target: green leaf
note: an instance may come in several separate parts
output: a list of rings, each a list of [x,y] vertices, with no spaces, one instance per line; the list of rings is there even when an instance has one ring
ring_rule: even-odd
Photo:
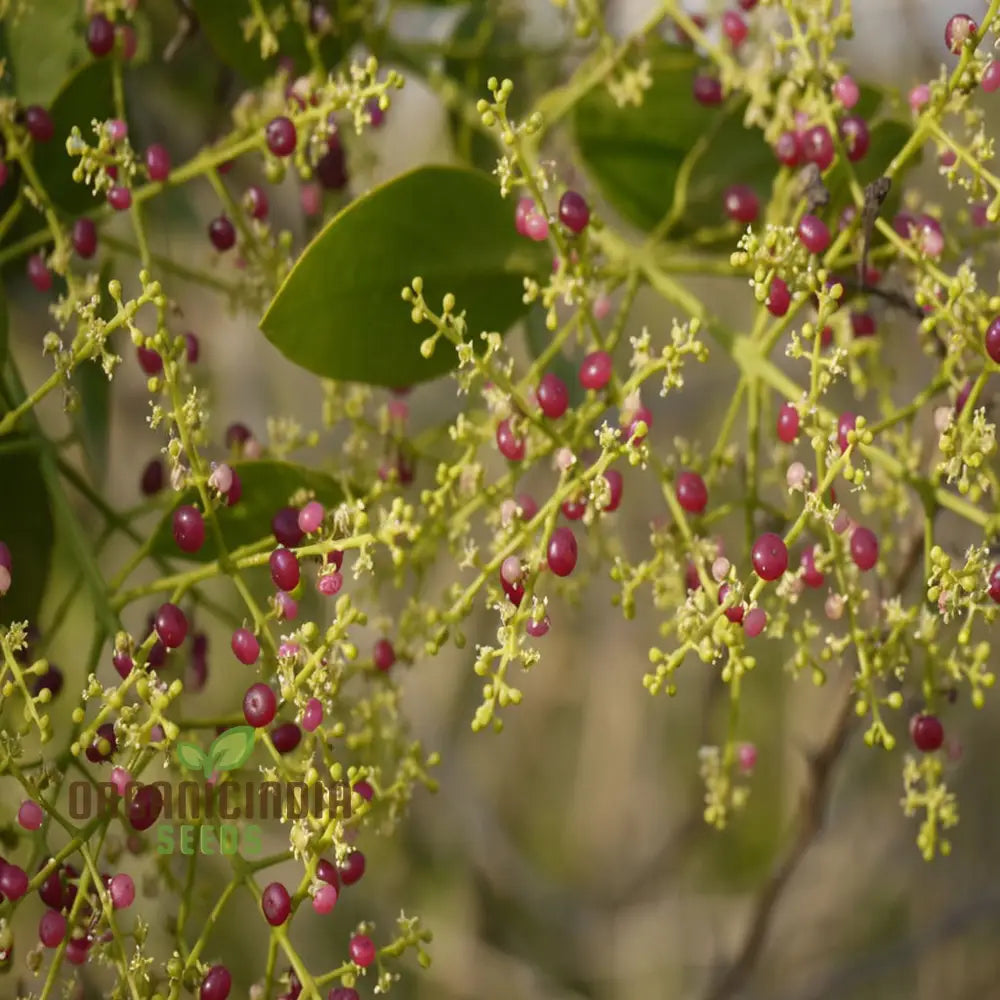
[[[94,205],[94,197],[86,184],[74,182],[72,173],[79,160],[66,152],[65,143],[74,124],[79,127],[84,141],[93,144],[96,140],[90,124],[93,119],[102,120],[114,117],[114,104],[112,88],[112,59],[103,59],[88,63],[70,77],[52,103],[50,111],[54,126],[54,137],[50,143],[35,150],[35,167],[41,182],[57,206],[68,213],[77,214]]]
[[[176,745],[176,756],[180,764],[186,768],[193,771],[201,771],[209,759],[196,744],[181,742]]]
[[[89,361],[76,368],[73,373],[72,382],[79,394],[80,406],[74,416],[77,432],[83,444],[92,476],[97,485],[101,485],[106,475],[110,424],[111,383],[99,362]],[[108,320],[115,314],[116,306],[106,290],[112,274],[110,265],[105,265],[101,272],[99,283],[102,300],[98,313],[102,319]]]
[[[232,462],[232,468],[238,473],[242,486],[242,498],[235,506],[218,508],[216,514],[228,551],[250,544],[268,536],[272,517],[298,489],[304,488],[314,491],[318,500],[327,506],[333,506],[343,501],[343,490],[333,479],[322,472],[293,464],[274,460]],[[199,552],[192,554],[182,553],[172,538],[172,510],[166,514],[156,530],[152,544],[154,554],[207,562],[218,557],[212,532],[207,532],[206,541]],[[196,489],[191,487],[178,496],[173,508],[185,504],[201,505]]]
[[[25,8],[17,18],[9,14],[2,21],[3,48],[8,61],[7,66],[13,78],[14,90],[22,104],[39,104],[47,106],[73,67],[88,56],[79,20],[80,0],[37,0],[32,4],[21,5]]]
[[[224,731],[210,744],[205,766],[206,773],[210,775],[214,771],[229,771],[237,769],[252,755],[256,730],[250,726],[237,726]]]
[[[759,130],[742,125],[744,103],[706,110],[691,98],[693,78],[700,61],[692,51],[658,42],[649,53],[653,82],[640,107],[619,108],[603,86],[590,91],[575,107],[573,122],[577,145],[587,169],[605,197],[625,219],[646,231],[653,229],[671,209],[681,165],[693,150],[699,161],[689,178],[685,211],[674,232],[682,234],[700,226],[722,225],[725,221],[722,200],[725,188],[736,182],[748,184],[762,195],[766,194],[779,165]],[[697,144],[706,135],[704,149]]]
[[[537,359],[546,351],[554,334],[545,326],[546,312],[541,306],[536,305],[530,311],[525,319],[525,336],[532,358]],[[567,386],[570,407],[576,407],[584,400],[585,394],[578,377],[578,369],[561,350],[546,365],[545,370],[559,377]]]
[[[192,0],[192,7],[198,19],[199,28],[220,60],[236,71],[250,83],[260,83],[277,70],[278,54],[262,60],[259,32],[248,41],[245,37],[242,24],[252,16],[250,0]],[[302,30],[289,14],[286,22],[277,34],[280,55],[292,58],[301,70],[309,66],[309,57],[304,43]],[[331,69],[337,64],[350,41],[355,37],[356,31],[341,27],[341,36],[326,34],[320,42],[320,54],[326,68]],[[283,0],[261,0],[261,7],[268,13],[279,7],[289,8]]]
[[[418,348],[433,329],[427,324],[415,325],[400,292],[419,274],[424,279],[424,295],[431,309],[439,312],[444,293],[453,292],[460,310],[466,310],[470,336],[478,346],[481,330],[504,331],[525,313],[522,275],[543,276],[551,265],[548,249],[518,236],[513,224],[513,205],[501,198],[497,185],[484,174],[464,168],[425,166],[396,178],[353,202],[327,225],[309,245],[277,293],[260,325],[265,335],[290,360],[323,377],[390,387],[408,385],[432,379],[457,366],[456,350],[441,337],[432,358],[424,360]]]

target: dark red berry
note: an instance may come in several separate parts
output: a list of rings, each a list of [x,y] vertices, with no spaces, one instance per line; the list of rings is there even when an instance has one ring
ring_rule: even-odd
[[[39,940],[46,948],[55,948],[63,941],[66,931],[66,919],[61,913],[54,909],[49,909],[42,917],[39,924]]]
[[[157,611],[154,622],[154,626],[159,639],[167,649],[177,648],[183,643],[187,635],[188,627],[188,622],[182,610],[172,603],[164,603]]]
[[[232,984],[231,975],[228,969],[222,965],[215,965],[210,968],[202,981],[199,992],[199,1000],[228,1000]]]
[[[112,723],[103,723],[98,728],[94,740],[85,752],[87,759],[93,763],[100,763],[108,760],[117,751],[117,741]]]
[[[26,271],[29,279],[37,291],[44,293],[51,289],[53,281],[52,274],[48,267],[43,254],[37,253],[29,256],[27,260]]]
[[[817,569],[815,563],[815,550],[813,546],[803,551],[801,556],[802,578],[804,585],[813,589],[817,589],[823,586],[825,578],[824,574]]]
[[[212,220],[208,228],[209,240],[218,251],[223,252],[232,248],[236,241],[236,230],[231,220],[227,216],[223,215]]]
[[[39,143],[47,143],[54,137],[54,124],[50,115],[45,109],[38,105],[31,105],[24,110],[24,124],[33,139]]]
[[[292,752],[299,744],[301,740],[301,730],[295,722],[286,722],[274,728],[271,732],[271,740],[278,753],[285,754]]]
[[[585,513],[587,508],[586,500],[582,497],[566,499],[561,506],[561,510],[564,516],[569,520],[573,521],[581,519]]]
[[[140,481],[140,490],[146,496],[152,496],[161,491],[164,485],[164,470],[162,461],[158,459],[152,459],[145,465]]]
[[[272,532],[279,544],[289,548],[294,548],[301,544],[305,536],[298,522],[299,508],[289,506],[279,509],[272,518],[271,525]]]
[[[168,178],[171,167],[171,158],[166,148],[160,144],[153,144],[147,148],[144,159],[149,179],[155,182],[162,182]]]
[[[359,1000],[359,994],[353,987],[333,987],[328,993],[327,1000]]]
[[[833,140],[827,128],[822,125],[817,125],[805,131],[802,138],[803,153],[807,162],[815,163],[824,172],[833,162],[835,151]]]
[[[164,804],[162,792],[154,785],[144,785],[135,792],[128,807],[128,815],[129,823],[135,831],[141,832],[150,828],[158,819]]]
[[[281,926],[288,918],[291,911],[291,899],[288,891],[282,883],[272,882],[262,891],[261,906],[267,922],[273,926]]]
[[[575,234],[582,232],[588,224],[590,219],[590,209],[585,199],[576,191],[568,190],[560,198],[558,210],[560,220],[565,227]]]
[[[1000,364],[1000,316],[992,321],[987,329],[984,342],[987,354],[994,363]]]
[[[864,119],[859,116],[847,116],[839,123],[839,133],[847,151],[848,159],[854,163],[864,158],[868,151],[870,143],[870,134],[867,124]]]
[[[182,505],[175,510],[172,519],[172,530],[175,541],[180,549],[187,553],[195,553],[199,551],[204,543],[206,531],[204,519],[200,511],[192,505]]]
[[[87,46],[92,55],[98,58],[108,55],[114,47],[115,39],[115,28],[109,19],[102,14],[97,14],[88,23],[86,35]]]
[[[391,642],[385,638],[380,638],[375,642],[373,650],[373,661],[376,668],[382,671],[387,671],[394,665],[396,658],[395,651]]]
[[[365,873],[366,864],[364,855],[361,851],[353,850],[347,856],[344,862],[339,868],[340,879],[344,885],[352,885],[359,881]]]
[[[988,594],[995,603],[1000,603],[1000,563],[992,568],[989,579],[988,588]]]
[[[186,358],[188,364],[196,364],[200,355],[200,345],[197,337],[194,333],[189,331],[184,334]]]
[[[944,732],[942,724],[936,716],[923,714],[912,717],[910,724],[910,732],[912,741],[918,750],[925,753],[934,752],[942,746],[944,739]]]
[[[783,575],[788,565],[788,553],[787,548],[782,538],[776,534],[768,532],[758,537],[753,546],[751,553],[752,563],[755,571],[761,579],[768,581],[774,581]]]
[[[163,363],[161,355],[156,351],[152,349],[144,347],[137,347],[137,356],[140,366],[145,374],[151,377],[158,375],[163,371]]]
[[[809,252],[815,254],[822,254],[829,247],[831,239],[829,230],[824,222],[815,215],[807,214],[800,221],[798,228],[799,239]]]
[[[91,219],[83,217],[76,220],[72,228],[71,238],[74,249],[78,256],[84,259],[90,259],[97,250],[97,232],[95,223]]]
[[[736,624],[742,623],[745,612],[743,605],[740,602],[726,609],[724,613],[728,620]],[[719,589],[719,605],[723,604],[731,588],[728,584],[722,584]]]
[[[769,312],[776,317],[783,317],[787,312],[791,302],[791,296],[786,283],[780,277],[774,276],[771,281],[766,306]]]
[[[677,478],[675,485],[675,495],[681,507],[687,512],[698,514],[703,513],[708,501],[708,493],[706,485],[700,475],[691,471],[684,471]]]
[[[552,419],[559,419],[567,410],[569,399],[567,386],[561,378],[551,373],[546,373],[541,379],[536,393],[536,397],[540,408],[545,415]]]
[[[498,424],[496,432],[496,443],[502,455],[510,461],[521,461],[525,458],[526,448],[525,439],[514,431],[508,418]]]
[[[858,568],[864,571],[872,569],[878,561],[879,547],[877,537],[870,529],[863,527],[856,527],[852,533],[850,541],[851,556]]]
[[[108,204],[116,211],[126,211],[131,207],[132,201],[131,191],[126,187],[119,185],[114,185],[108,190],[107,197]]]
[[[798,436],[800,420],[798,410],[793,404],[785,402],[779,410],[777,421],[777,435],[780,441],[787,443],[793,443]]]
[[[258,185],[251,185],[247,190],[245,197],[245,202],[251,216],[255,219],[261,220],[267,217],[269,210],[269,203],[267,195],[263,188]]]
[[[249,630],[245,628],[240,628],[234,631],[231,641],[231,647],[234,654],[240,662],[246,665],[253,665],[257,660],[260,653],[260,645],[255,635]]]
[[[584,358],[579,369],[579,378],[582,388],[598,391],[606,387],[610,381],[612,373],[612,358],[607,352],[599,350],[591,353]]]
[[[23,869],[16,865],[4,862],[0,867],[0,894],[12,901],[19,899],[26,893],[29,885],[29,878]]]
[[[277,708],[277,699],[271,687],[263,683],[258,683],[251,686],[247,691],[243,700],[243,713],[248,724],[256,728],[262,728],[268,726],[274,719]]]
[[[287,592],[293,591],[298,585],[300,580],[300,566],[297,558],[291,550],[284,548],[277,548],[271,554],[269,562],[271,577],[276,587],[280,590]]]
[[[348,181],[345,152],[339,139],[335,134],[328,142],[328,150],[315,164],[315,174],[322,187],[328,190],[340,191],[345,187]]]
[[[803,146],[801,137],[797,132],[787,131],[779,136],[774,148],[777,159],[785,166],[794,167],[802,163],[804,156]]]
[[[843,412],[838,419],[837,438],[841,453],[846,452],[849,445],[848,438],[848,433],[856,428],[857,417],[854,413],[848,412]]]
[[[340,876],[337,867],[325,858],[320,858],[317,863],[316,872],[316,877],[327,884],[332,885],[339,890],[340,886]]]
[[[267,146],[273,155],[280,157],[289,156],[295,149],[297,141],[297,133],[293,123],[287,116],[278,116],[270,121],[266,127],[265,133]]]
[[[945,44],[949,51],[955,54],[960,54],[966,43],[976,34],[978,27],[975,21],[968,14],[960,13],[952,16],[946,24],[944,34]]]
[[[564,526],[559,526],[552,531],[547,548],[547,562],[550,570],[558,576],[563,577],[569,576],[573,571],[576,565],[578,556],[578,548],[575,536],[571,528]]]
[[[375,958],[375,948],[373,943],[369,937],[359,934],[354,936],[350,939],[349,946],[349,951],[352,961],[359,966],[364,968],[372,964]]]
[[[704,74],[697,74],[694,78],[692,88],[693,97],[700,104],[704,106],[716,106],[722,103],[724,97],[721,82],[716,77]]]
[[[752,188],[744,184],[735,184],[726,189],[724,196],[724,206],[727,216],[734,221],[744,224],[753,223],[757,219],[759,212],[759,198]]]
[[[618,509],[621,502],[623,491],[623,478],[620,472],[615,469],[609,469],[604,473],[604,477],[607,482],[610,489],[610,499],[604,509],[605,512],[612,512]]]

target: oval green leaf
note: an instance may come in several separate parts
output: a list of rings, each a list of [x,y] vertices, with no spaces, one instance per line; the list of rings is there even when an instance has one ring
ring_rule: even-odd
[[[80,5],[78,0],[46,0],[23,5],[18,15],[8,14],[2,21],[3,47],[15,93],[22,104],[39,104],[47,106],[73,67],[87,55],[83,34],[79,26]]]
[[[206,771],[230,771],[239,767],[252,755],[256,730],[250,726],[237,726],[226,730],[217,737],[210,746],[207,757],[210,762],[205,764]]]
[[[218,508],[216,514],[227,551],[251,544],[269,536],[271,520],[276,511],[287,504],[290,497],[301,488],[312,490],[319,501],[329,507],[340,503],[344,497],[343,491],[336,481],[322,472],[290,463],[272,460],[233,462],[231,467],[238,473],[242,487],[242,498],[235,506]],[[172,536],[172,512],[176,507],[185,504],[201,505],[197,492],[192,486],[179,495],[174,505],[157,527],[151,549],[156,555],[171,556],[201,562],[211,561],[218,556],[211,531],[206,532],[206,541],[199,552],[191,554],[181,552]]]
[[[577,104],[572,121],[579,151],[589,173],[609,202],[625,219],[646,231],[653,229],[671,211],[680,169],[690,154],[698,157],[698,165],[691,173],[686,195],[686,207],[673,233],[688,232],[697,227],[722,225],[725,221],[721,198],[726,187],[737,182],[747,184],[765,196],[778,168],[773,154],[759,131],[742,125],[744,105],[705,109],[692,99],[692,84],[700,61],[692,51],[658,42],[649,53],[652,84],[639,107],[618,107],[605,88],[594,88]]]
[[[519,236],[513,225],[513,204],[501,198],[498,186],[485,174],[464,168],[427,166],[402,175],[353,202],[317,235],[286,279],[261,322],[262,333],[291,361],[323,377],[389,387],[409,385],[433,379],[457,364],[455,349],[442,339],[430,360],[420,356],[420,343],[433,331],[429,325],[415,326],[400,292],[419,274],[424,279],[424,295],[430,307],[437,312],[447,291],[456,296],[458,310],[466,310],[469,329],[478,346],[481,330],[505,332],[529,308],[522,302],[524,274],[541,277],[551,264],[548,248]]]

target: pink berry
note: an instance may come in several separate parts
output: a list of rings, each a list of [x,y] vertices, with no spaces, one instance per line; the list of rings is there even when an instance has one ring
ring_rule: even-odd
[[[774,581],[783,575],[788,565],[788,553],[787,548],[782,538],[776,534],[768,532],[759,536],[752,547],[751,556],[754,569],[761,578],[767,581]]]
[[[799,239],[809,252],[815,254],[822,254],[829,247],[831,239],[829,230],[824,222],[815,215],[807,214],[800,221],[798,228]]]
[[[708,491],[703,479],[699,474],[691,471],[684,471],[677,478],[675,485],[675,495],[681,507],[689,513],[699,514],[703,512],[708,502]]]
[[[338,890],[335,885],[326,884],[321,887],[312,898],[312,905],[314,910],[317,914],[324,915],[332,911],[338,899]]]
[[[384,672],[389,670],[394,664],[396,660],[396,655],[392,643],[387,639],[381,638],[376,641],[373,650],[373,663],[377,669]]]
[[[774,148],[776,158],[784,165],[788,167],[795,167],[802,163],[804,155],[802,140],[798,132],[786,131],[779,136]]]
[[[811,547],[804,550],[801,556],[802,578],[804,585],[812,589],[817,589],[822,587],[825,579],[824,574],[817,569],[815,563],[815,547]]]
[[[762,633],[766,625],[767,619],[766,613],[763,609],[756,607],[747,612],[743,624],[744,630],[746,635],[751,638],[755,638]]]
[[[44,293],[51,289],[53,281],[52,273],[49,269],[43,254],[35,253],[28,257],[26,265],[26,272],[31,283],[37,291]]]
[[[155,182],[161,182],[167,180],[171,167],[170,155],[165,147],[159,144],[153,144],[146,149],[145,156],[145,163],[149,179]]]
[[[697,74],[693,81],[692,91],[695,101],[704,106],[710,107],[720,105],[724,98],[722,86],[718,78],[704,74]]]
[[[321,525],[325,516],[325,510],[322,504],[315,500],[309,502],[299,511],[297,519],[300,530],[305,534],[310,534],[316,531]]]
[[[108,204],[116,211],[126,211],[131,207],[132,201],[131,191],[126,187],[119,185],[114,185],[108,190],[107,197]]]
[[[858,568],[864,571],[872,569],[878,561],[879,549],[877,537],[870,529],[863,527],[856,527],[853,532],[850,541],[850,549],[852,558]]]
[[[844,74],[833,84],[832,93],[835,99],[846,109],[852,109],[857,103],[860,97],[860,91],[858,85],[851,76]]]
[[[44,812],[41,806],[36,802],[32,800],[25,800],[20,807],[17,816],[17,821],[22,828],[29,831],[33,831],[37,830],[41,827],[44,817]]]
[[[607,295],[600,294],[594,299],[593,306],[593,316],[599,321],[604,319],[610,314],[612,305],[611,300]]]
[[[1000,88],[1000,62],[994,61],[990,61],[985,68],[980,80],[980,84],[984,92],[991,93]]]
[[[737,754],[738,763],[741,770],[745,773],[752,771],[756,763],[758,754],[755,746],[751,743],[742,743],[738,749]]]
[[[245,628],[239,628],[232,634],[231,645],[233,653],[240,662],[246,665],[252,665],[257,662],[260,654],[260,644],[253,632]]]
[[[548,238],[549,228],[549,224],[547,219],[544,215],[537,211],[532,211],[526,218],[524,222],[525,235],[534,241],[541,242]]]
[[[369,937],[359,934],[354,936],[350,939],[349,946],[349,951],[352,961],[359,966],[364,968],[372,964],[375,958],[375,948],[373,943]]]
[[[125,909],[131,906],[135,898],[135,887],[133,879],[128,874],[120,873],[112,877],[109,889],[114,910]]]
[[[734,48],[738,48],[745,40],[748,34],[748,28],[746,23],[742,17],[737,13],[733,11],[727,11],[723,13],[721,21],[722,30]]]
[[[816,125],[806,131],[803,135],[802,141],[804,156],[807,162],[815,163],[822,172],[829,168],[833,161],[835,153],[835,149],[832,137],[826,127],[822,125]]]
[[[530,214],[534,212],[535,206],[534,200],[528,197],[523,197],[518,200],[515,212],[515,227],[517,232],[523,236],[528,236],[527,227],[527,219]]]
[[[338,571],[322,573],[318,578],[317,583],[317,590],[324,596],[335,596],[341,589],[343,585],[343,577],[342,573]]]
[[[127,769],[117,766],[111,769],[110,780],[119,795],[123,797],[125,796],[128,784],[133,780],[131,773]]]
[[[573,571],[577,563],[578,551],[577,542],[571,528],[564,526],[559,526],[553,530],[547,548],[547,562],[550,570],[558,576],[563,577],[569,576]]]
[[[867,124],[864,119],[858,116],[846,116],[839,124],[838,129],[841,139],[845,146],[849,161],[856,162],[862,160],[867,154],[870,144],[870,134]]]
[[[591,353],[584,358],[579,369],[579,380],[583,388],[598,391],[606,387],[610,381],[612,373],[612,358],[607,352],[599,350]]]
[[[540,620],[529,620],[525,627],[528,634],[533,637],[541,637],[547,634],[550,629],[550,621],[547,615]]]
[[[932,715],[923,714],[912,717],[910,724],[910,733],[912,741],[918,750],[925,753],[933,752],[939,749],[944,741],[944,729],[939,719]]]
[[[323,707],[321,702],[315,698],[311,698],[307,704],[302,716],[301,726],[307,732],[314,732],[322,722],[323,718]]]

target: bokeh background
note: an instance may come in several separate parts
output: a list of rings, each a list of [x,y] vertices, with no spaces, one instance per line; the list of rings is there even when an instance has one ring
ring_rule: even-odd
[[[711,980],[741,948],[762,887],[786,853],[807,774],[807,758],[834,726],[843,677],[820,689],[783,671],[788,649],[771,642],[745,692],[744,734],[759,750],[747,811],[723,834],[702,824],[697,749],[722,737],[725,706],[706,667],[690,661],[681,673],[677,699],[651,698],[640,684],[658,619],[642,601],[636,620],[626,623],[611,603],[613,586],[600,571],[578,602],[556,601],[541,663],[520,680],[524,704],[505,713],[505,732],[473,734],[469,726],[482,683],[472,673],[470,647],[400,668],[404,710],[414,735],[443,756],[438,794],[418,791],[410,815],[393,839],[367,838],[368,875],[338,903],[337,922],[303,919],[292,936],[307,960],[325,968],[340,954],[354,921],[371,917],[387,931],[400,909],[420,915],[435,932],[432,967],[421,973],[412,961],[394,993],[415,1000],[510,997],[555,1000],[637,1000],[707,996]],[[755,1000],[969,1000],[1000,996],[1000,885],[996,847],[1000,824],[996,698],[978,713],[959,703],[948,710],[947,727],[955,742],[948,775],[962,809],[952,857],[926,865],[915,847],[916,823],[901,816],[901,754],[867,749],[854,729],[832,775],[826,825],[783,890],[753,972],[737,995]],[[288,364],[258,333],[253,317],[230,314],[216,293],[177,281],[170,287],[183,323],[201,338],[200,376],[211,392],[214,434],[240,418],[263,437],[271,416],[319,427],[321,396],[317,381]],[[179,162],[224,129],[239,83],[212,75],[203,39],[193,38],[170,68],[159,60],[177,18],[173,3],[143,0],[145,61],[128,84],[143,115],[129,123],[136,147],[161,140]],[[857,34],[849,49],[854,75],[903,90],[936,74],[950,4],[900,0],[854,0]],[[412,165],[453,160],[447,116],[431,88],[410,78],[380,129],[352,151],[352,189],[355,193]],[[106,498],[123,509],[138,503],[138,474],[158,443],[143,421],[149,408],[143,380],[130,355],[115,381]],[[653,400],[655,448],[715,426],[733,385],[733,372],[719,359],[694,373],[682,395]],[[152,218],[154,250],[212,270],[203,224],[218,210],[208,184],[195,184],[168,198]],[[8,278],[13,346],[30,386],[48,374],[36,345],[48,322],[30,288]],[[209,948],[243,975],[259,966],[265,935],[264,923],[234,911]],[[84,683],[81,644],[92,613],[83,596],[71,608],[49,653],[73,688]],[[658,496],[633,475],[626,479],[627,505],[618,516],[626,550],[641,552],[651,520],[664,514]],[[446,419],[457,407],[453,383],[445,380],[418,388],[411,397],[414,432]],[[398,31],[426,40],[445,38],[462,10],[403,8],[398,12]],[[291,178],[271,192],[272,214],[295,233],[300,246],[317,224],[302,214],[298,183]],[[737,326],[746,317],[746,294],[739,282],[691,281]],[[239,679],[227,680],[228,661],[220,654],[198,713],[228,710]],[[53,585],[41,617],[43,632],[75,570],[65,544],[58,544]],[[609,1],[610,22],[623,32],[649,13],[645,0]],[[670,320],[661,302],[640,295],[631,323],[660,329]],[[927,371],[915,351],[894,356],[902,394]],[[909,182],[951,205],[931,156]],[[528,0],[533,42],[558,23],[547,5]],[[495,627],[492,613],[481,611],[466,632],[487,642]],[[911,335],[911,319],[886,318],[885,337]],[[227,633],[204,620],[211,650],[225,652]],[[115,541],[104,552],[109,568],[122,564],[129,546]],[[218,887],[207,873],[198,894],[205,913]],[[232,184],[259,180],[252,167],[237,166]],[[0,996],[14,996],[15,973],[0,982]],[[52,428],[59,425],[58,404],[42,411]],[[128,861],[138,876],[152,871],[151,861]],[[150,894],[141,903],[153,916],[161,904]],[[141,628],[146,609],[135,609],[130,627]],[[448,585],[447,564],[433,586]],[[905,746],[903,712],[896,732]]]

